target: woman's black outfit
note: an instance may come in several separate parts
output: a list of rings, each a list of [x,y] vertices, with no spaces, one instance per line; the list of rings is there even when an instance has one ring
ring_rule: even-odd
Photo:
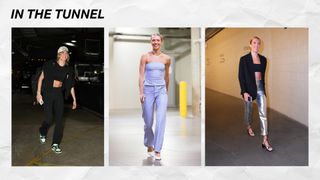
[[[255,100],[257,96],[257,86],[255,76],[255,72],[256,70],[254,62],[253,64],[253,59],[251,53],[248,53],[240,58],[239,68],[238,75],[240,85],[241,89],[241,93],[242,97],[245,92],[247,92],[252,98],[252,100]],[[259,54],[258,53],[260,61],[261,64],[259,69],[261,69],[261,74],[262,86],[264,90],[265,88],[265,73],[267,62],[266,57],[263,56]]]
[[[41,135],[46,137],[48,130],[53,123],[53,118],[55,121],[55,126],[52,144],[60,144],[63,134],[63,118],[64,100],[63,95],[67,99],[74,84],[74,76],[72,71],[70,67],[66,64],[65,66],[61,66],[55,61],[47,61],[43,66],[44,79],[42,83],[42,92],[44,104],[45,118],[42,125],[39,129]],[[53,87],[54,80],[60,81],[63,83],[62,87]]]
[[[247,93],[253,98],[247,101],[244,101],[244,120],[247,127],[251,126],[252,120],[252,101],[256,99],[257,104],[260,118],[260,123],[261,135],[266,136],[268,133],[267,109],[267,102],[265,94],[265,80],[264,82],[267,61],[265,57],[259,54],[260,64],[254,64],[253,59],[251,53],[248,54],[240,58],[239,69],[239,81],[241,89],[242,96],[244,96],[244,93]],[[261,73],[261,79],[255,79],[255,72]]]

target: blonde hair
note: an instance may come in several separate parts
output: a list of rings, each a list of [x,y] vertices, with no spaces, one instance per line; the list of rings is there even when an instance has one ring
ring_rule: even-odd
[[[257,36],[253,36],[250,40],[250,45],[252,43],[253,39],[257,39],[261,45],[261,39]]]
[[[153,36],[157,36],[160,37],[161,41],[163,41],[163,36],[159,33],[155,33],[150,36],[150,39],[151,41]]]

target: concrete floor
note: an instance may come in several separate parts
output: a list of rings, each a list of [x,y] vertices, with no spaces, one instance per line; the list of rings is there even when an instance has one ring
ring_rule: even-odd
[[[268,109],[269,133],[270,142],[276,151],[270,153],[261,148],[262,137],[260,135],[259,129],[258,114],[256,104],[254,104],[254,112],[253,126],[256,136],[251,138],[247,135],[243,121],[243,100],[230,96],[222,94],[218,92],[206,89],[206,133],[206,145],[206,165],[209,166],[308,166],[308,127],[305,126],[273,110]]]
[[[62,140],[61,147],[63,152],[60,154],[56,154],[51,151],[51,146],[54,126],[51,127],[48,133],[47,143],[43,145],[39,143],[39,132],[38,130],[44,118],[44,114],[43,109],[39,105],[33,106],[31,97],[30,95],[12,94],[12,165],[15,166],[104,166],[104,124],[102,118],[80,108],[73,112],[70,105],[66,105],[64,117],[65,121],[64,136]]]
[[[110,135],[109,143],[110,151],[109,162],[111,166],[197,166],[201,165],[201,148],[200,125],[200,119],[196,119],[188,118],[184,119],[180,118],[177,109],[169,109],[167,113],[167,120],[164,141],[162,152],[162,160],[160,161],[147,157],[146,148],[143,143],[144,131],[144,122],[141,116],[141,109],[136,110],[114,110],[110,111],[110,125],[109,123]]]

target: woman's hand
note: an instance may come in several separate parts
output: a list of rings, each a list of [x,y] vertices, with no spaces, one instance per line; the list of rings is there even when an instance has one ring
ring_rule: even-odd
[[[75,93],[74,87],[72,87],[71,90],[71,95],[73,99],[73,103],[72,108],[73,110],[77,108],[76,98]]]
[[[140,94],[140,102],[143,103],[144,103],[145,98],[144,94]]]
[[[73,108],[73,110],[77,108],[77,104],[76,101],[73,101],[72,110]]]
[[[244,93],[244,100],[247,102],[249,102],[249,96],[251,100],[252,98],[249,93]]]
[[[40,104],[44,103],[43,102],[43,99],[41,94],[39,93],[38,92],[36,98],[38,103]],[[42,102],[43,103],[41,103],[41,102]]]

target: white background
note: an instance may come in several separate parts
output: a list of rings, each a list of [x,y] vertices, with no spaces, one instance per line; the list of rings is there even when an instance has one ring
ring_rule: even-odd
[[[165,0],[161,1],[135,0],[75,0],[71,2],[63,0],[48,1],[40,0],[0,0],[0,7],[1,28],[0,39],[0,133],[0,171],[1,179],[57,179],[61,180],[80,179],[187,179],[267,179],[318,179],[320,175],[319,169],[320,163],[320,95],[320,65],[319,61],[320,23],[320,0],[228,0],[223,1],[219,0],[177,0],[173,1]],[[103,27],[107,29],[111,27],[230,27],[285,27],[309,27],[309,167],[303,167],[194,167],[112,167],[106,166],[102,167],[11,167],[11,27]],[[102,8],[105,19],[101,20],[40,20],[18,19],[14,20],[10,19],[12,9],[29,9],[27,8],[49,9],[56,9],[60,8],[71,9]],[[108,97],[106,97],[105,116],[105,138],[107,142],[108,122]],[[106,78],[105,93],[108,94],[108,82]],[[104,49],[108,50],[107,36]],[[105,59],[107,62],[109,53],[105,52]],[[105,150],[106,155],[108,149],[106,141]],[[108,62],[104,70],[108,72]],[[109,160],[105,159],[106,165]]]

